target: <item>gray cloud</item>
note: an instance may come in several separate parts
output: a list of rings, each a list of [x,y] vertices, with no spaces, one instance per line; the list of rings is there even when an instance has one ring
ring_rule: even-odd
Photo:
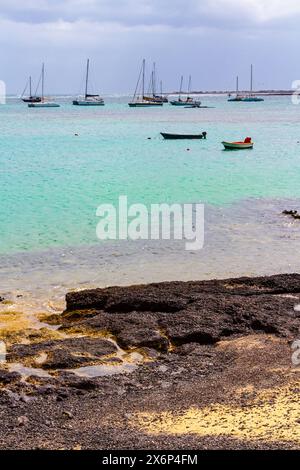
[[[62,20],[68,22],[87,21],[104,23],[109,22],[116,22],[133,27],[141,24],[150,25],[159,24],[171,27],[211,27],[220,28],[233,27],[237,29],[244,27],[256,27],[260,25],[277,24],[284,20],[294,22],[295,16],[300,17],[300,4],[295,0],[285,0],[284,4],[279,0],[191,0],[139,0],[29,0],[25,2],[21,0],[0,0],[0,15],[4,18],[12,21],[34,23],[47,23]]]
[[[56,91],[77,91],[86,58],[91,57],[94,72],[100,91],[130,91],[134,86],[141,58],[146,56],[149,63],[155,60],[168,89],[173,90],[177,87],[180,74],[192,73],[195,88],[218,89],[234,86],[234,76],[241,73],[241,86],[248,86],[249,65],[252,61],[256,65],[258,85],[268,87],[289,87],[292,80],[297,79],[297,65],[293,52],[299,40],[298,26],[300,11],[300,3],[295,0],[285,0],[283,6],[283,0],[77,0],[20,0],[0,0],[0,45],[3,52],[1,60],[1,78],[7,81],[9,90],[14,91],[23,89],[25,77],[30,73],[36,76],[40,73],[40,64],[45,59],[47,67],[47,88]]]

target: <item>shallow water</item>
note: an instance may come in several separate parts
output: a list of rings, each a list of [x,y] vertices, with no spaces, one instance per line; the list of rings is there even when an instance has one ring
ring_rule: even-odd
[[[292,105],[289,97],[267,97],[264,103],[227,103],[226,97],[203,97],[203,104],[212,105],[214,109],[178,109],[167,105],[160,109],[130,109],[126,106],[127,98],[108,99],[105,108],[84,109],[73,107],[63,99],[61,108],[34,110],[12,100],[0,108],[1,135],[0,158],[0,292],[12,300],[14,307],[36,313],[58,313],[64,306],[64,296],[67,289],[179,279],[183,280],[299,271],[297,255],[300,246],[300,223],[281,215],[282,209],[300,208],[300,134],[299,107]],[[100,203],[116,202],[120,194],[128,195],[129,202],[159,203],[164,202],[201,202],[205,204],[205,247],[196,253],[186,252],[182,242],[99,242],[96,238],[96,208]],[[203,130],[209,132],[207,141],[175,142],[162,141],[159,131],[199,132]],[[240,138],[250,135],[255,142],[255,150],[242,152],[223,152],[220,141]]]

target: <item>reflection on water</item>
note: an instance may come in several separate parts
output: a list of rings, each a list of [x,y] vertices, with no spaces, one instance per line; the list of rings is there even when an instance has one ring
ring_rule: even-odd
[[[27,379],[28,377],[33,376],[38,377],[51,378],[51,375],[43,369],[39,368],[26,367],[20,363],[13,363],[9,364],[8,368],[10,372],[15,372],[19,373],[22,377],[23,381]]]
[[[123,360],[121,363],[107,364],[102,364],[91,366],[82,367],[75,369],[70,370],[70,371],[82,377],[89,377],[89,378],[115,375],[124,373],[128,373],[132,372],[137,369],[138,365],[144,361],[144,356],[137,352],[127,354],[123,352]]]

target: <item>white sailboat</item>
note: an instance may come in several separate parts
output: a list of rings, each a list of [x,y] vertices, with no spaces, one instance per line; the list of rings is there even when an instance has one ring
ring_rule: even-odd
[[[45,71],[45,67],[43,62],[42,69],[42,89],[41,100],[38,102],[30,102],[28,105],[28,107],[33,108],[47,108],[60,107],[60,105],[54,102],[48,101],[45,99],[44,92]]]
[[[86,74],[85,87],[85,94],[83,98],[81,97],[75,100],[73,100],[73,105],[80,106],[104,106],[104,103],[105,104],[103,99],[100,95],[96,94],[89,94],[88,92],[89,72],[90,65],[90,61],[88,58],[87,60]]]

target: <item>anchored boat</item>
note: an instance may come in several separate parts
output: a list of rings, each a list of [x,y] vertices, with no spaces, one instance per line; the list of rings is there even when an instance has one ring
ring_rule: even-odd
[[[167,97],[163,95],[162,86],[162,81],[160,81],[160,94],[161,95],[157,94],[157,79],[156,68],[156,64],[154,61],[153,65],[153,69],[151,75],[149,87],[148,92],[146,96],[143,96],[143,100],[156,103],[168,103],[168,99]]]
[[[75,100],[73,100],[73,105],[80,106],[104,106],[104,103],[105,104],[103,99],[100,95],[96,94],[89,94],[88,91],[89,75],[90,61],[91,60],[87,59],[86,73],[85,88],[85,94],[83,98],[79,98]]]
[[[191,75],[189,78],[188,93],[185,99],[181,99],[182,92],[183,80],[183,76],[181,76],[179,95],[177,100],[170,101],[170,104],[174,106],[179,106],[187,108],[197,108],[201,107],[201,102],[194,99],[190,97],[191,89]]]
[[[41,77],[42,87],[41,100],[37,102],[30,102],[28,105],[29,108],[47,108],[60,107],[60,105],[54,102],[48,101],[45,99],[44,95],[44,91],[45,71],[45,67],[43,62],[42,68],[42,72]]]
[[[169,140],[174,140],[193,139],[191,140],[200,139],[206,139],[207,133],[208,132],[203,132],[200,134],[183,134],[165,133],[161,133],[164,139]]]
[[[136,87],[132,101],[128,103],[129,107],[133,108],[144,107],[142,108],[150,107],[163,106],[163,102],[159,100],[159,101],[152,99],[149,100],[145,95],[145,59],[143,59],[142,66],[138,79]]]
[[[252,149],[254,144],[252,141],[253,140],[249,137],[246,137],[244,141],[242,142],[229,142],[223,141],[222,143],[224,146],[225,150],[235,150],[248,149]]]
[[[32,80],[31,75],[21,96],[23,102],[28,103],[37,103],[41,102],[41,97],[37,96],[32,94]],[[25,97],[24,96],[27,90],[28,86],[29,84],[29,96]]]
[[[256,96],[253,92],[253,66],[251,63],[251,68],[250,87],[250,93],[245,97],[243,97],[241,101],[246,102],[262,102],[265,100],[261,97]]]
[[[236,82],[236,93],[235,97],[229,97],[228,102],[242,102],[244,97],[243,95],[240,95],[239,90],[239,78],[237,75]]]

